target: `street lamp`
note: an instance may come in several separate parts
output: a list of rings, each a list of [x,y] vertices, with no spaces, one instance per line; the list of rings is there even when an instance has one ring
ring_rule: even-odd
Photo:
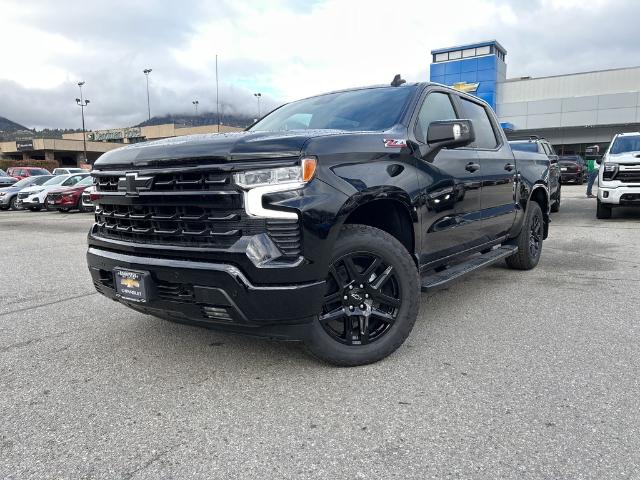
[[[195,114],[197,117],[198,112],[198,108],[199,102],[198,100],[193,100],[195,101],[192,101],[193,106],[194,104],[195,110]]]
[[[257,99],[258,109],[258,119],[260,119],[261,115],[260,105],[261,93],[254,93],[254,95]]]
[[[80,92],[80,98],[76,98],[77,105],[81,107],[82,123],[83,140],[84,162],[85,164],[89,162],[87,160],[86,139],[86,135],[84,113],[84,108],[91,102],[87,99],[84,99],[82,90],[82,86],[86,83],[84,81],[80,81],[77,85],[79,86]]]
[[[148,68],[143,70],[144,75],[145,73],[146,79],[147,98],[148,108],[148,119],[149,121],[151,117],[150,112],[150,107],[149,86],[149,75],[152,71],[152,69]]]

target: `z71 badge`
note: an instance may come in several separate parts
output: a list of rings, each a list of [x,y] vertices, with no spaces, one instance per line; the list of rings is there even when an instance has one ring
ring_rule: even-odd
[[[401,148],[406,147],[406,139],[383,139],[384,144],[385,148]]]

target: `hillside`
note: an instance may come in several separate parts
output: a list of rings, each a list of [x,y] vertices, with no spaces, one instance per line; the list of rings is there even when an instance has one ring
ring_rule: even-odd
[[[167,124],[173,123],[177,125],[188,125],[192,126],[207,125],[213,125],[217,124],[217,116],[215,112],[206,112],[196,116],[184,114],[169,114],[162,116],[156,116],[135,126],[145,126]],[[243,128],[252,124],[254,119],[246,116],[232,115],[226,114],[220,118],[221,124],[231,126]]]

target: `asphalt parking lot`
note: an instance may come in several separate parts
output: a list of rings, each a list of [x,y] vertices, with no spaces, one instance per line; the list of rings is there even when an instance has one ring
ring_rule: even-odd
[[[562,211],[555,215],[539,267],[531,272],[515,272],[501,264],[474,274],[443,291],[422,297],[420,318],[406,344],[387,360],[371,366],[348,369],[333,368],[313,360],[297,345],[233,336],[170,323],[137,313],[95,294],[85,263],[85,237],[92,215],[0,211],[0,478],[207,478],[291,478],[370,479],[480,478],[573,479],[640,478],[640,246],[640,211],[616,211],[611,221],[595,220],[595,200],[584,199],[584,187],[564,186]]]

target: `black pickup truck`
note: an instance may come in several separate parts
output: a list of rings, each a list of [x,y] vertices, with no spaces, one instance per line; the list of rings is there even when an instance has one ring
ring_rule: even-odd
[[[378,361],[396,350],[410,334],[418,313],[420,290],[435,289],[464,274],[504,258],[511,268],[526,270],[537,266],[548,230],[550,204],[548,190],[549,162],[513,154],[491,108],[477,98],[437,84],[423,83],[370,87],[335,92],[285,104],[241,133],[192,136],[131,145],[104,154],[94,165],[96,220],[88,236],[88,266],[97,291],[140,312],[175,321],[224,330],[304,342],[313,354],[336,365],[358,365]]]

